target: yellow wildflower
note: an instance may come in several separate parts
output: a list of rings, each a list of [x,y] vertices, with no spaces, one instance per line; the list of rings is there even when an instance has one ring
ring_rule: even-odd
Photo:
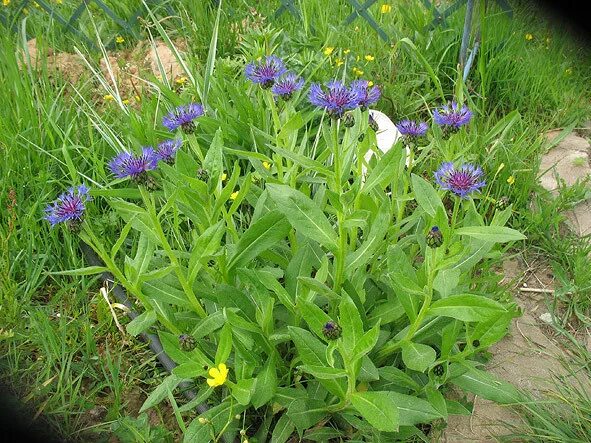
[[[565,71],[565,74],[568,75],[572,74],[572,70],[571,68],[567,68]]]
[[[263,160],[262,165],[266,170],[269,170],[271,168],[271,164],[268,162],[264,161]]]
[[[511,174],[507,180],[507,182],[509,185],[513,185],[515,181],[514,175],[513,177]]]
[[[125,41],[123,37],[121,36],[117,36],[115,40],[116,42],[116,43],[120,44],[124,42]]]
[[[391,12],[392,8],[392,6],[388,4],[382,4],[380,10],[381,13],[384,14]]]
[[[350,53],[350,49],[348,48],[344,50],[343,53],[343,54],[347,55],[346,54]]]
[[[329,56],[333,53],[334,49],[334,47],[326,47],[323,52],[325,56]]]
[[[355,75],[360,77],[361,76],[364,74],[364,71],[360,69],[359,69],[356,67],[355,66],[352,70]]]
[[[122,100],[122,102],[124,105],[128,105],[130,102],[130,100],[129,99],[126,99]]]
[[[103,98],[105,101],[113,101],[114,99],[113,95],[109,94],[106,95],[104,95]]]
[[[374,84],[374,82],[372,81],[368,81],[367,83],[367,87],[372,87]]]
[[[533,39],[533,35],[529,33],[526,33],[525,36],[525,38],[527,41],[531,41]]]
[[[188,78],[184,76],[181,76],[175,80],[176,83],[180,85],[184,85],[188,80]]]
[[[63,5],[63,0],[56,0],[56,3],[61,5],[62,3]]]
[[[3,6],[8,6],[11,2],[11,0],[3,0]]]
[[[339,67],[344,64],[344,61],[342,59],[338,58],[335,61],[336,66]]]
[[[364,57],[366,61],[370,61],[368,62],[374,61],[375,57],[374,56],[367,54],[369,55],[365,55],[365,57]]]
[[[137,102],[140,102],[141,101],[141,97],[139,95],[135,95],[135,97],[134,97]]]
[[[224,363],[220,363],[217,368],[215,367],[211,368],[208,373],[211,378],[207,378],[207,383],[210,387],[214,387],[223,385],[227,379],[228,373],[229,372],[227,367]]]
[[[227,175],[226,173],[222,173],[221,178],[222,181],[225,181],[227,179]]]
[[[230,199],[232,200],[236,200],[237,197],[239,193],[240,192],[236,191],[234,192],[230,195]]]

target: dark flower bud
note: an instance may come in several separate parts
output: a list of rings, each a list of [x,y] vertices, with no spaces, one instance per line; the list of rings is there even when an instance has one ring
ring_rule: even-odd
[[[436,248],[440,247],[443,243],[443,236],[440,230],[437,226],[433,226],[427,235],[426,240],[427,245],[432,248]]]
[[[343,123],[345,127],[353,127],[355,124],[355,119],[352,113],[345,113],[343,117]]]
[[[322,332],[323,334],[327,339],[332,340],[338,339],[341,335],[342,329],[336,322],[330,321],[323,326]]]
[[[208,171],[202,168],[199,168],[197,171],[197,178],[202,181],[207,182],[207,181],[209,178],[209,176]]]
[[[503,210],[507,208],[508,207],[510,203],[510,199],[506,196],[504,196],[497,200],[495,205],[499,210]]]
[[[472,343],[473,347],[478,348],[480,346],[480,342],[477,338],[475,341],[474,339]]]
[[[179,345],[182,350],[188,352],[193,350],[196,346],[196,342],[193,336],[187,334],[183,334],[179,336]]]
[[[360,135],[358,137],[358,141],[361,142],[364,140],[365,136],[365,134],[364,133],[360,133]]]
[[[445,371],[443,365],[441,364],[439,364],[433,368],[433,374],[438,377],[439,377],[443,376]]]
[[[370,115],[369,118],[369,126],[374,132],[378,132],[379,128],[378,124],[374,118]]]

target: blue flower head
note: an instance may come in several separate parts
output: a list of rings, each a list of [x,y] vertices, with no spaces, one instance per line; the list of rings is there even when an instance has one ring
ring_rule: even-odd
[[[184,106],[180,106],[163,118],[163,124],[168,130],[173,131],[180,127],[184,133],[188,134],[194,132],[195,128],[194,120],[204,115],[204,109],[202,105],[197,103],[191,103]]]
[[[275,82],[271,89],[274,94],[284,100],[289,100],[294,93],[302,88],[304,84],[304,80],[296,75],[292,73],[288,73]]]
[[[359,104],[360,97],[358,89],[346,86],[341,82],[336,80],[326,83],[326,90],[319,84],[315,83],[310,86],[309,97],[310,103],[318,107],[325,108],[331,117],[336,118],[340,118],[346,110],[350,110],[356,108]]]
[[[45,219],[48,220],[52,227],[60,223],[65,223],[72,231],[77,231],[84,216],[86,202],[92,200],[89,194],[89,190],[85,185],[81,185],[76,188],[70,188],[67,192],[62,194],[52,203],[45,208]]]
[[[168,164],[173,164],[176,154],[177,150],[181,147],[182,143],[182,139],[169,139],[171,140],[166,140],[160,143],[157,150],[155,154],[159,161],[163,161]]]
[[[428,129],[427,123],[423,122],[417,122],[406,119],[396,124],[397,128],[402,135],[408,138],[417,138],[425,135]]]
[[[487,184],[483,179],[484,174],[481,168],[470,164],[463,164],[460,168],[455,168],[452,162],[444,162],[434,174],[436,183],[443,189],[450,191],[462,198],[468,198],[470,194],[479,190]]]
[[[461,106],[453,100],[450,104],[444,105],[434,111],[433,118],[435,123],[445,128],[449,128],[451,130],[456,130],[470,122],[473,114],[466,105]]]
[[[151,147],[145,147],[140,155],[126,151],[120,153],[112,159],[108,166],[112,173],[118,178],[129,178],[137,183],[146,184],[148,177],[148,171],[156,169],[159,160],[158,156]]]
[[[269,55],[262,61],[249,63],[245,68],[245,74],[248,79],[254,83],[259,85],[263,88],[267,89],[273,86],[280,76],[284,74],[287,70],[282,59],[273,55]]]
[[[357,90],[358,100],[358,105],[364,110],[378,101],[381,95],[380,89],[376,86],[369,86],[369,82],[366,80],[356,80],[351,83],[351,88]]]

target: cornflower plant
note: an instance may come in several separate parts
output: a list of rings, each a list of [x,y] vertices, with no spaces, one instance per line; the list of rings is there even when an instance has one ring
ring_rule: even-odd
[[[213,406],[185,426],[185,442],[230,441],[238,435],[283,442],[321,432],[341,440],[378,441],[406,438],[420,433],[419,425],[456,414],[469,414],[465,404],[446,397],[446,386],[453,385],[505,404],[519,400],[518,391],[479,368],[478,354],[503,337],[512,319],[520,314],[515,304],[501,301],[496,285],[474,277],[475,268],[492,279],[491,261],[499,255],[499,246],[526,238],[506,225],[513,209],[496,209],[489,225],[478,212],[480,192],[485,189],[485,170],[458,157],[435,172],[414,169],[426,163],[408,162],[402,139],[384,153],[376,145],[375,131],[369,127],[369,107],[380,97],[367,83],[348,85],[339,81],[311,83],[306,100],[275,101],[287,69],[282,61],[272,56],[247,66],[244,84],[220,70],[208,98],[209,120],[160,152],[155,168],[150,161],[138,169],[128,166],[128,156],[111,164],[116,176],[130,176],[140,169],[158,177],[159,189],[149,189],[141,179],[136,193],[101,193],[125,224],[118,239],[98,238],[89,219],[82,221],[81,239],[98,253],[107,269],[144,311],[126,326],[132,336],[149,329],[157,331],[166,352],[178,365],[146,401],[141,410],[155,406],[184,380],[201,385],[199,400]],[[425,125],[399,124],[412,137],[425,136]],[[442,199],[448,192],[455,201],[451,217]],[[179,111],[169,121],[182,125]],[[364,160],[369,151],[375,156],[369,164]],[[193,402],[174,411],[191,409]],[[345,125],[345,113],[353,118]],[[125,200],[111,195],[130,195]]]

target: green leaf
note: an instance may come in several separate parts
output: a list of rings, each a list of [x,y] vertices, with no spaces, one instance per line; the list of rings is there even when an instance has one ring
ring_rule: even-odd
[[[226,323],[226,319],[222,310],[219,310],[209,315],[203,319],[198,321],[199,322],[192,331],[190,335],[197,339],[204,337],[208,335],[214,331],[222,327]]]
[[[472,332],[471,337],[480,341],[480,346],[485,347],[489,346],[495,343],[505,336],[507,332],[512,319],[518,315],[514,310],[506,312],[500,312],[496,315],[494,315],[484,321],[478,323]]]
[[[428,345],[411,342],[402,344],[402,358],[405,365],[410,369],[420,372],[424,372],[436,359],[436,353],[434,349]]]
[[[291,337],[297,349],[299,356],[304,364],[312,366],[323,366],[328,367],[326,356],[326,351],[327,347],[324,345],[309,332],[300,328],[290,326],[288,329]],[[341,380],[322,380],[323,386],[334,395],[344,399],[345,393],[345,388]]]
[[[244,405],[249,405],[253,389],[256,381],[253,377],[249,379],[243,379],[234,384],[228,383],[232,392],[233,396],[239,404]]]
[[[366,265],[368,261],[374,257],[379,249],[384,246],[384,237],[391,223],[390,210],[390,201],[386,199],[381,206],[377,215],[372,225],[366,240],[362,243],[358,249],[351,253],[346,258],[345,268],[348,275],[352,275],[355,270]]]
[[[356,392],[351,397],[351,401],[356,410],[360,413],[362,417],[378,430],[384,432],[397,432],[399,427],[399,419],[398,408],[389,392],[375,392],[369,391],[367,392]]]
[[[309,198],[299,191],[285,185],[273,184],[267,184],[266,187],[270,195],[277,205],[277,209],[285,215],[293,227],[302,234],[316,241],[330,250],[335,252],[338,248],[337,243],[338,238],[332,226],[321,209]]]
[[[277,383],[276,367],[274,358],[270,358],[265,365],[256,378],[255,390],[252,395],[251,401],[253,405],[257,409],[271,400],[275,394]]]
[[[453,295],[449,297],[435,301],[430,307],[428,311],[428,315],[437,316],[444,316],[453,318],[467,322],[481,321],[490,316],[500,312],[507,312],[504,306],[496,301],[482,296],[470,294],[461,294],[459,295]]]
[[[443,416],[427,401],[414,396],[398,393],[399,392],[389,391],[389,394],[398,408],[399,418],[399,424],[402,426],[413,426],[420,423],[428,423]]]
[[[74,276],[93,275],[109,271],[108,268],[101,266],[88,266],[88,267],[73,269],[74,270],[56,271],[48,273],[54,275],[70,275]]]
[[[274,427],[273,432],[271,438],[271,443],[286,443],[291,436],[295,428],[295,425],[287,415],[288,414],[283,414],[279,419]]]
[[[156,244],[160,244],[159,239],[153,227],[152,221],[147,211],[140,207],[132,203],[121,200],[108,200],[108,203],[118,212],[125,222],[132,224],[133,228],[145,235],[148,236],[151,241]]]
[[[353,350],[364,334],[363,323],[357,307],[351,298],[347,295],[342,298],[342,299],[339,305],[339,323],[342,329],[342,335],[343,345],[351,357]]]
[[[324,325],[328,322],[332,320],[331,317],[318,306],[311,302],[303,300],[298,301],[298,309],[301,314],[301,316],[306,322],[311,330],[319,337],[325,340],[325,338],[322,332]]]
[[[225,225],[223,219],[217,223],[207,228],[197,239],[193,244],[188,266],[189,274],[189,281],[193,282],[195,279],[201,267],[200,264],[200,260],[206,257],[213,255],[220,247],[221,240],[225,232]]]
[[[466,391],[471,392],[483,398],[503,404],[508,404],[517,403],[524,399],[519,392],[513,385],[496,377],[491,374],[471,367],[467,372],[449,381],[458,386]]]
[[[126,329],[129,334],[133,336],[136,336],[148,329],[157,320],[157,316],[155,310],[147,310],[133,319],[133,320],[126,325]]]
[[[215,361],[216,365],[226,362],[231,352],[232,348],[232,326],[228,323],[226,323],[221,331],[219,340],[217,344],[217,348],[216,352]]]
[[[418,204],[426,213],[432,217],[435,217],[438,207],[440,207],[446,212],[442,202],[437,192],[430,183],[421,177],[415,174],[411,174],[412,187],[415,195],[415,198]]]
[[[223,171],[223,149],[222,130],[220,127],[215,134],[211,144],[203,161],[203,167],[208,173],[210,177],[210,182],[217,186],[218,181]]]
[[[298,367],[298,368],[305,372],[310,374],[319,379],[330,380],[336,378],[340,378],[348,376],[344,369],[335,368],[323,366],[309,365],[302,365]]]
[[[236,420],[231,420],[228,422],[229,417],[242,413],[246,408],[246,406],[240,405],[228,399],[223,402],[213,407],[193,420],[187,428],[183,438],[183,443],[205,443],[211,441],[212,428],[216,435],[224,429],[226,430],[225,435],[234,436],[240,423]],[[209,420],[212,424],[203,424],[199,422],[199,418],[204,418]]]
[[[353,350],[353,355],[352,360],[356,360],[361,357],[369,353],[377,343],[379,337],[380,327],[380,323],[377,324],[364,334],[361,338],[356,344]]]
[[[325,405],[323,401],[311,399],[300,400],[299,399],[293,401],[289,406],[286,414],[290,418],[297,428],[300,433],[309,428],[315,425],[324,418],[327,414]]]
[[[183,379],[173,374],[171,374],[164,379],[161,384],[156,387],[150,394],[141,407],[139,413],[141,413],[150,408],[158,404],[168,396],[168,391],[172,392],[176,387]]]
[[[398,170],[397,166],[399,163],[402,155],[406,153],[405,149],[401,147],[400,143],[397,143],[379,159],[375,167],[368,176],[361,190],[362,193],[367,193],[376,186],[380,184],[384,184],[390,182],[395,176]]]
[[[460,273],[462,272],[457,268],[452,269],[448,269],[440,270],[437,274],[433,281],[433,288],[439,292],[441,298],[445,298],[449,296],[455,288],[456,289],[459,283]]]
[[[486,242],[499,243],[522,240],[526,239],[526,236],[515,230],[507,227],[499,226],[469,226],[456,229],[454,233],[458,235],[463,235],[481,240]]]
[[[198,362],[187,362],[179,365],[172,369],[172,373],[177,376],[184,379],[191,379],[199,377],[205,376],[207,372],[204,368],[204,365]]]
[[[142,285],[142,292],[150,298],[155,299],[164,303],[176,305],[188,308],[192,307],[185,294],[182,290],[168,284],[161,280],[154,280],[149,282],[144,282]]]
[[[250,262],[260,254],[278,243],[285,238],[291,227],[284,215],[278,211],[272,211],[259,219],[246,230],[241,236],[233,256],[228,263],[228,269],[230,270],[236,267],[240,267],[246,263]]]

